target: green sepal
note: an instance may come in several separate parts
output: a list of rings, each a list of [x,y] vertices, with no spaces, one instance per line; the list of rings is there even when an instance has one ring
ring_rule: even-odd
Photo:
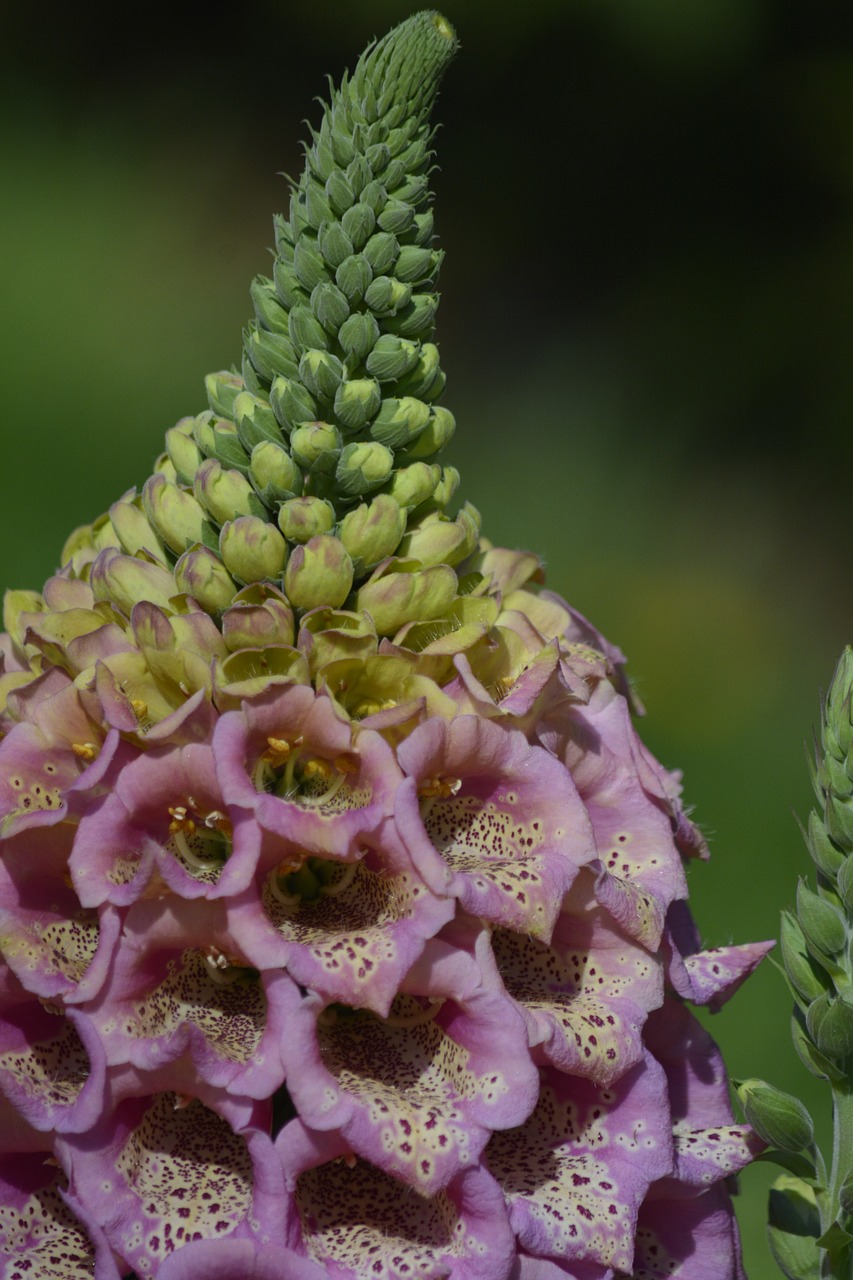
[[[286,336],[288,332],[288,313],[278,297],[274,282],[264,277],[257,277],[251,285],[250,292],[258,322],[263,330]]]
[[[381,390],[376,379],[362,378],[342,382],[335,393],[334,412],[342,431],[349,435],[360,431],[371,422],[382,404]]]
[[[843,1072],[817,1049],[803,1024],[802,1016],[795,1010],[791,1022],[791,1033],[793,1044],[799,1058],[808,1071],[819,1078],[824,1078],[834,1085],[842,1085],[846,1078]]]
[[[368,287],[372,281],[374,273],[364,254],[354,254],[344,260],[336,270],[335,279],[337,285],[352,307],[360,304]]]
[[[825,806],[825,824],[830,837],[846,851],[853,850],[853,800],[835,794],[831,794],[826,797]]]
[[[294,350],[300,355],[309,349],[327,350],[329,341],[328,334],[313,312],[310,305],[300,305],[295,307],[290,311],[288,324],[290,337]]]
[[[373,351],[379,337],[379,326],[375,317],[370,312],[355,312],[343,323],[338,334],[338,341],[347,359],[356,363],[361,361]]]
[[[840,1063],[853,1052],[853,1007],[842,997],[831,999],[817,1027],[815,1040],[819,1051],[830,1060]]]
[[[838,849],[829,836],[824,826],[816,812],[812,811],[809,816],[808,831],[803,830],[803,836],[812,859],[818,868],[827,876],[834,877],[838,872],[845,861],[845,854]]]
[[[785,1151],[774,1147],[769,1147],[754,1157],[755,1161],[775,1164],[788,1172],[815,1186],[817,1175],[815,1163],[811,1156],[804,1151],[796,1152]]]
[[[278,422],[288,433],[301,423],[317,419],[317,404],[297,376],[298,371],[295,367],[293,377],[278,377],[273,380],[270,390],[269,401]]]
[[[330,220],[322,225],[319,230],[318,241],[320,251],[326,263],[334,272],[354,251],[354,246],[337,220]]]
[[[836,1219],[818,1239],[817,1243],[820,1248],[837,1253],[837,1251],[849,1245],[853,1240],[853,1236]]]
[[[846,1175],[839,1190],[839,1203],[846,1214],[853,1215],[853,1170]]]
[[[821,954],[831,958],[843,950],[846,940],[846,930],[843,917],[837,909],[809,889],[802,879],[797,886],[797,917],[807,943]]]
[[[320,283],[329,281],[329,276],[325,261],[313,242],[306,240],[301,240],[295,245],[292,269],[297,281],[308,296]],[[299,305],[300,299],[295,299],[291,306]]]
[[[317,400],[328,402],[332,401],[345,375],[344,367],[339,359],[327,351],[310,349],[303,354],[299,366],[299,378]]]
[[[282,432],[274,413],[268,401],[246,392],[241,392],[234,400],[233,408],[234,420],[238,436],[245,450],[250,454],[259,443],[266,441],[279,445],[283,443]]]
[[[820,1255],[816,1240],[813,1236],[785,1232],[776,1227],[768,1226],[767,1230],[768,1244],[772,1257],[787,1280],[820,1280]]]
[[[425,339],[431,336],[434,329],[437,306],[437,298],[431,294],[414,294],[405,306],[396,310],[395,314],[386,320],[385,326],[388,331],[409,339]]]
[[[284,261],[279,257],[275,262],[273,268],[273,280],[276,294],[284,309],[288,310],[297,305],[303,304],[308,301],[309,292],[303,288],[292,264]]]
[[[245,350],[251,364],[261,378],[268,384],[279,375],[294,377],[297,371],[295,344],[292,338],[284,335],[271,333],[250,324],[247,330],[245,340]],[[313,324],[317,324],[306,307],[296,307],[288,315],[288,331],[292,334],[291,322],[295,311],[301,313],[306,311]]]
[[[848,916],[853,916],[853,857],[846,857],[837,876],[837,888]]]
[[[337,285],[330,282],[324,282],[317,285],[311,294],[310,305],[314,316],[324,331],[334,337],[350,315],[350,306],[344,293]]]
[[[807,949],[804,935],[795,916],[790,911],[783,911],[781,916],[780,939],[780,948],[786,976],[796,992],[807,1002],[815,999],[826,991],[830,984],[829,978],[811,957]],[[824,973],[824,981],[820,978]]]
[[[377,414],[370,427],[370,434],[372,439],[395,450],[411,443],[423,431],[430,419],[430,406],[412,397],[388,398],[383,400]]]
[[[394,235],[386,231],[379,231],[370,238],[365,245],[362,252],[372,271],[374,276],[386,275],[393,270],[401,250],[399,243]]]
[[[208,374],[205,378],[205,387],[209,405],[212,412],[216,415],[223,418],[231,418],[233,405],[236,398],[245,388],[242,377],[235,373],[227,371],[220,371],[215,373]]]

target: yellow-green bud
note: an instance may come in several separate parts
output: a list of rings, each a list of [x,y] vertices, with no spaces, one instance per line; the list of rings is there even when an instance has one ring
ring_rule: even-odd
[[[400,394],[409,395],[426,400],[435,400],[444,388],[445,378],[440,368],[438,347],[432,343],[424,343],[421,348],[419,359],[415,367],[397,383],[397,389]]]
[[[250,452],[259,442],[268,441],[281,445],[283,441],[281,429],[269,403],[247,391],[243,391],[235,398],[233,406],[234,419],[239,437],[245,449]]]
[[[353,433],[361,430],[375,415],[381,404],[381,392],[378,382],[373,379],[354,379],[341,383],[337,390],[334,401],[334,411],[344,433]]]
[[[359,496],[379,487],[387,482],[393,470],[394,458],[392,451],[385,446],[375,442],[366,441],[349,444],[342,450],[335,473],[335,477],[338,488],[347,497]]]
[[[248,458],[238,436],[236,428],[232,422],[213,418],[211,414],[203,413],[193,421],[193,436],[199,448],[206,457],[214,458],[227,467],[245,471],[248,466]]]
[[[315,420],[317,416],[317,404],[308,391],[298,379],[294,369],[294,375],[290,377],[281,376],[274,379],[270,389],[270,403],[278,423],[289,433],[302,422]]]
[[[439,464],[434,463],[416,462],[395,471],[389,490],[391,496],[404,508],[412,510],[433,497],[442,476],[442,470]]]
[[[735,1084],[737,1095],[747,1121],[764,1141],[783,1151],[798,1152],[810,1147],[814,1139],[813,1123],[805,1106],[795,1097],[785,1093],[758,1079],[749,1079]]]
[[[420,356],[420,347],[418,343],[390,334],[384,334],[379,337],[365,363],[366,371],[381,382],[388,381],[395,381],[411,371],[417,366]]]
[[[331,474],[334,470],[341,451],[341,436],[336,427],[331,424],[320,421],[303,422],[292,431],[290,442],[293,458],[300,467],[323,474]]]
[[[232,522],[227,522],[221,529],[219,543],[222,559],[230,573],[246,584],[279,578],[283,570],[288,556],[285,540],[277,528],[267,521],[254,516],[242,516]]]
[[[411,447],[406,450],[406,458],[411,460],[430,459],[442,450],[449,442],[455,432],[455,419],[452,413],[442,406],[432,406],[430,420]]]
[[[291,555],[285,572],[284,586],[287,597],[295,608],[306,611],[323,606],[339,608],[349,595],[353,579],[353,567],[352,560],[341,542],[332,535],[323,534],[314,537],[303,546],[297,546]]]
[[[236,397],[243,391],[245,385],[241,376],[230,371],[221,371],[205,376],[205,386],[209,405],[213,413],[220,417],[228,419],[232,417],[232,411]]]
[[[101,553],[92,565],[90,584],[96,599],[112,603],[128,617],[137,602],[143,600],[167,609],[171,607],[170,602],[179,590],[171,573],[164,567],[145,560],[137,556],[127,556],[108,548]]]
[[[260,377],[268,383],[278,376],[295,377],[297,368],[293,339],[284,334],[270,332],[253,325],[249,325],[244,341],[245,352],[252,366]]]
[[[362,503],[343,518],[338,529],[338,536],[355,562],[359,561],[363,569],[370,569],[382,560],[395,552],[405,531],[407,514],[389,494],[379,494],[369,503]]]
[[[180,555],[191,545],[202,541],[206,519],[205,510],[193,494],[168,481],[160,474],[154,474],[146,481],[142,495],[143,504],[149,520],[170,550]]]
[[[454,566],[460,563],[477,548],[479,537],[479,525],[470,512],[463,508],[454,520],[450,520],[437,511],[428,516],[402,540],[400,555],[417,559],[424,565],[446,564]]]
[[[399,398],[388,398],[383,401],[376,417],[371,425],[370,432],[372,439],[393,449],[405,447],[418,437],[428,424],[431,412],[428,405],[410,396]]]
[[[179,590],[192,597],[205,612],[215,614],[225,609],[232,601],[237,590],[237,586],[216,554],[209,548],[196,545],[182,555],[175,566],[175,580]]]
[[[345,355],[350,361],[359,362],[373,349],[380,332],[378,322],[370,312],[354,312],[342,325],[338,334],[338,340]]]
[[[250,475],[261,493],[268,489],[283,495],[300,493],[302,486],[302,474],[290,455],[281,445],[265,440],[255,445],[252,452],[250,464]]]
[[[367,307],[378,316],[387,318],[394,315],[411,301],[412,291],[410,286],[387,275],[377,275],[365,292],[364,302]]]
[[[198,500],[220,525],[241,515],[257,515],[263,517],[265,513],[264,508],[248,481],[240,472],[233,469],[224,469],[216,459],[210,458],[199,469],[194,480],[194,491]]]
[[[304,496],[291,499],[282,503],[278,513],[278,524],[281,531],[288,540],[299,544],[304,544],[317,535],[331,532],[335,522],[335,510],[328,501],[315,496]]]
[[[181,482],[191,484],[195,473],[202,462],[203,456],[192,435],[193,419],[184,419],[166,432],[165,441],[168,455]]]
[[[444,565],[421,569],[417,561],[393,561],[382,573],[371,579],[360,588],[356,597],[356,607],[367,611],[373,619],[378,635],[393,636],[407,623],[441,617],[450,606],[456,594],[457,579],[453,569]]]
[[[312,675],[330,662],[348,658],[365,658],[376,653],[378,645],[376,633],[369,619],[363,614],[323,607],[305,614],[301,621],[297,643],[300,650],[306,655]]]
[[[441,478],[435,488],[432,498],[432,503],[437,507],[444,508],[451,502],[458,488],[460,481],[459,471],[454,467],[444,467],[441,471]]]
[[[166,556],[160,538],[142,508],[141,499],[135,496],[132,489],[110,508],[110,520],[124,551],[131,556],[143,550],[160,563],[166,564]]]

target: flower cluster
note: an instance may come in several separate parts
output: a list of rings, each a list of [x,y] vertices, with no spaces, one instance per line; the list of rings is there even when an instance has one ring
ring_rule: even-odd
[[[243,371],[209,378],[210,411],[176,426],[150,480],[68,541],[61,570],[38,592],[9,593],[0,648],[0,1247],[7,1280],[111,1280],[131,1274],[163,1280],[615,1280],[725,1280],[742,1275],[727,1182],[763,1145],[747,1126],[733,1123],[721,1056],[686,1004],[720,1005],[760,961],[767,943],[702,951],[686,903],[685,859],[706,856],[705,843],[680,806],[678,780],[653,759],[636,735],[622,655],[564,601],[544,591],[538,559],[486,543],[473,507],[446,513],[459,477],[434,460],[453,430],[432,335],[437,264],[427,186],[430,106],[456,41],[444,18],[424,12],[372,47],[329,104],[286,220],[278,220],[274,279],[256,282]]]

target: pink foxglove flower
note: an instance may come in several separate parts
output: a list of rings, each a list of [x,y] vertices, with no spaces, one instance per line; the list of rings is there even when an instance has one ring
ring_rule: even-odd
[[[732,1118],[721,1056],[687,1006],[719,1007],[762,958],[768,943],[703,952],[688,910],[684,861],[707,852],[679,800],[679,785],[638,740],[622,654],[543,584],[537,557],[492,547],[471,504],[453,508],[459,474],[439,459],[454,430],[433,335],[441,252],[434,246],[429,111],[457,41],[441,15],[425,11],[373,44],[328,104],[276,237],[272,278],[255,280],[241,370],[207,378],[208,409],[170,429],[152,477],[67,541],[59,571],[40,592],[10,592],[0,653],[0,1091],[0,1249],[7,1278],[210,1280],[733,1280],[742,1275],[728,1180],[762,1148],[761,1138]]]

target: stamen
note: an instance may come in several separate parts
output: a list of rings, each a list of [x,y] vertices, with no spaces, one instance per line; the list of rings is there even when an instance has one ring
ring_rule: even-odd
[[[418,796],[424,799],[447,798],[458,793],[462,784],[459,778],[436,778],[425,778],[418,786],[417,791]]]
[[[138,720],[142,721],[148,717],[148,706],[146,702],[140,699],[131,699],[131,706]]]
[[[196,824],[189,814],[186,806],[180,805],[178,806],[168,806],[168,812],[172,818],[172,822],[169,825],[169,832],[173,835],[184,833],[192,835],[196,832]]]
[[[85,743],[71,743],[72,752],[79,758],[87,763],[93,761],[98,755],[98,747],[90,742]]]

